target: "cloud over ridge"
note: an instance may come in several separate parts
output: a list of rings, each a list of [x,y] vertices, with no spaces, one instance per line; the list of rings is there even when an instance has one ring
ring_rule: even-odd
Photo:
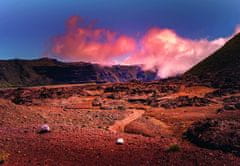
[[[119,34],[103,28],[95,28],[93,22],[86,25],[82,18],[78,16],[72,16],[67,22],[66,31],[64,34],[54,37],[51,47],[50,55],[51,55],[64,60],[77,61],[83,61],[97,63],[104,65],[121,64],[129,65],[140,64],[146,69],[158,69],[158,73],[160,77],[165,78],[183,73],[197,63],[211,54],[222,46],[231,37],[219,38],[213,40],[201,39],[197,40],[189,39],[179,36],[174,30],[155,27],[156,28],[151,28],[138,40],[126,35]],[[240,31],[238,26],[234,34]]]

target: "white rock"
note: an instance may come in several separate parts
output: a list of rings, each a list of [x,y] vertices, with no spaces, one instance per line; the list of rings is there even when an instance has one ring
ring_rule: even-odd
[[[116,144],[122,145],[123,143],[124,145],[124,139],[123,138],[119,138],[116,140]]]
[[[43,133],[50,132],[51,131],[49,126],[46,124],[45,124],[41,126],[39,130],[39,133]]]

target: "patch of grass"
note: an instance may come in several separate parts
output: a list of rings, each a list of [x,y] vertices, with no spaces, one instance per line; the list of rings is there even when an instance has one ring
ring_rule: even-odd
[[[4,152],[0,152],[0,164],[2,164],[8,159],[9,155],[8,153]]]
[[[168,149],[165,151],[170,152],[178,152],[182,149],[181,148],[178,144],[173,144],[171,145],[170,145]]]

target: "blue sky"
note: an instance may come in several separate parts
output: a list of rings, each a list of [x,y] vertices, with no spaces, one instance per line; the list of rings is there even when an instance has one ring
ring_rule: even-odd
[[[174,30],[181,36],[193,39],[205,38],[212,39],[220,37],[228,36],[232,34],[237,24],[240,24],[240,0],[176,0],[0,0],[0,59],[21,58],[36,58],[42,56],[48,45],[51,37],[55,36],[64,32],[64,26],[65,22],[70,16],[79,15],[88,20],[97,19],[97,27],[104,27],[120,33],[129,35],[136,38],[138,34],[143,34],[151,27],[169,28]]]

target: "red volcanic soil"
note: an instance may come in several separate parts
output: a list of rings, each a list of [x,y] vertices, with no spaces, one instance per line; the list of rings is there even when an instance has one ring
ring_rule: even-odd
[[[191,145],[184,145],[180,152],[166,152],[166,148],[174,140],[159,137],[153,138],[124,134],[116,134],[96,129],[84,129],[73,131],[75,130],[65,127],[64,126],[64,131],[58,132],[53,132],[43,135],[38,135],[33,132],[27,130],[21,131],[18,129],[2,129],[0,133],[4,136],[1,139],[1,149],[9,153],[10,154],[9,159],[6,163],[6,165],[158,165],[220,165],[238,165],[240,161],[239,158],[230,154],[226,154],[220,151],[212,151],[195,147]],[[123,137],[127,143],[123,145],[116,145],[115,142],[117,137]]]
[[[4,165],[14,166],[31,165],[235,165],[240,165],[240,158],[232,153],[209,149],[205,148],[201,148],[183,139],[183,134],[194,122],[208,118],[218,118],[224,116],[239,116],[238,112],[233,113],[225,112],[219,114],[215,111],[223,106],[224,102],[219,98],[211,98],[211,103],[197,104],[190,98],[195,96],[203,99],[206,94],[215,90],[205,87],[163,87],[163,85],[151,84],[129,83],[127,84],[114,84],[73,86],[43,87],[36,88],[14,89],[1,90],[0,109],[0,159],[4,154],[8,156],[4,160]],[[47,124],[51,127],[51,132],[43,134],[36,133],[42,124]],[[165,108],[160,106],[164,102],[173,103],[180,107],[174,108]],[[125,142],[123,145],[116,145],[116,138],[123,138]],[[188,96],[187,101],[180,101],[176,99],[180,96]],[[174,143],[180,148],[176,151],[169,149]],[[151,101],[153,97],[158,106],[151,106]]]

